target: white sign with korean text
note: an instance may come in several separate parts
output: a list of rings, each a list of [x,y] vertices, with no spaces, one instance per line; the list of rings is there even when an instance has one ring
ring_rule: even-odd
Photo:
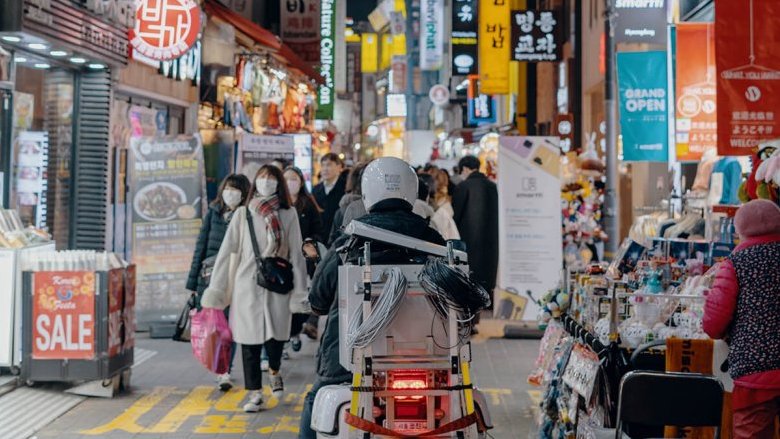
[[[444,11],[443,0],[422,0],[420,12],[421,16],[420,43],[420,68],[425,71],[439,70],[442,66],[443,62],[443,42],[444,20]]]

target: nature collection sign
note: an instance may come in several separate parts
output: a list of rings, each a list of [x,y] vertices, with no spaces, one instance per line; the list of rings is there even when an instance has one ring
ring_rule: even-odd
[[[336,0],[321,0],[320,5],[320,74],[325,82],[319,86],[316,116],[317,119],[333,119],[335,98],[335,61],[336,47],[335,40]]]
[[[763,140],[774,139],[780,136],[780,49],[780,3],[771,1],[741,0],[718,0],[716,9],[715,28],[717,76],[717,103],[718,151],[720,155],[749,155]]]
[[[135,17],[135,25],[129,32],[129,39],[132,47],[144,56],[159,61],[167,61],[180,57],[186,53],[196,44],[201,28],[201,11],[197,3],[193,0],[139,0]]]
[[[511,34],[512,48],[512,59],[516,61],[532,62],[545,61],[560,61],[562,57],[562,49],[563,45],[561,28],[562,22],[557,12],[549,10],[519,10],[512,12]]]
[[[483,0],[478,2],[479,6],[479,32],[478,36],[479,52],[479,57],[482,61],[479,66],[480,86],[480,92],[489,95],[498,94],[508,94],[510,89],[509,84],[509,68],[511,43],[510,26],[510,0]]]
[[[664,162],[668,161],[668,135],[667,54],[661,51],[649,52],[626,52],[617,54],[617,63],[620,111],[620,124],[623,141],[623,161],[643,161]]]

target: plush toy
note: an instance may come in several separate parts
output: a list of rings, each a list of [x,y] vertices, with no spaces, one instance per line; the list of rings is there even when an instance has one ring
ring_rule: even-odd
[[[764,145],[752,157],[753,170],[738,190],[738,198],[744,203],[756,199],[766,199],[778,202],[779,196],[778,186],[780,183],[780,150],[773,145]]]

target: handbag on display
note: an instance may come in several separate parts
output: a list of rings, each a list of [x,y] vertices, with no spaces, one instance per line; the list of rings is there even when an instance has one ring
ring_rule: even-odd
[[[284,295],[288,294],[293,288],[293,274],[292,265],[288,260],[278,257],[261,258],[256,235],[254,228],[251,212],[247,211],[247,220],[249,227],[254,255],[257,268],[256,279],[257,285],[270,291]]]
[[[200,307],[197,295],[198,294],[193,292],[188,299],[184,306],[176,323],[174,334],[171,338],[175,341],[190,342],[191,336],[191,321],[190,316],[192,310],[198,310]]]

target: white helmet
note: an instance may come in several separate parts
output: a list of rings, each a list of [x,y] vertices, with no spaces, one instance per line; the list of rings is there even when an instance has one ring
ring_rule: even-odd
[[[386,199],[399,199],[408,202],[410,207],[414,205],[418,190],[418,179],[415,172],[408,163],[400,159],[392,157],[382,157],[374,160],[368,164],[363,173],[361,183],[362,196],[366,210],[370,212],[376,204]]]

